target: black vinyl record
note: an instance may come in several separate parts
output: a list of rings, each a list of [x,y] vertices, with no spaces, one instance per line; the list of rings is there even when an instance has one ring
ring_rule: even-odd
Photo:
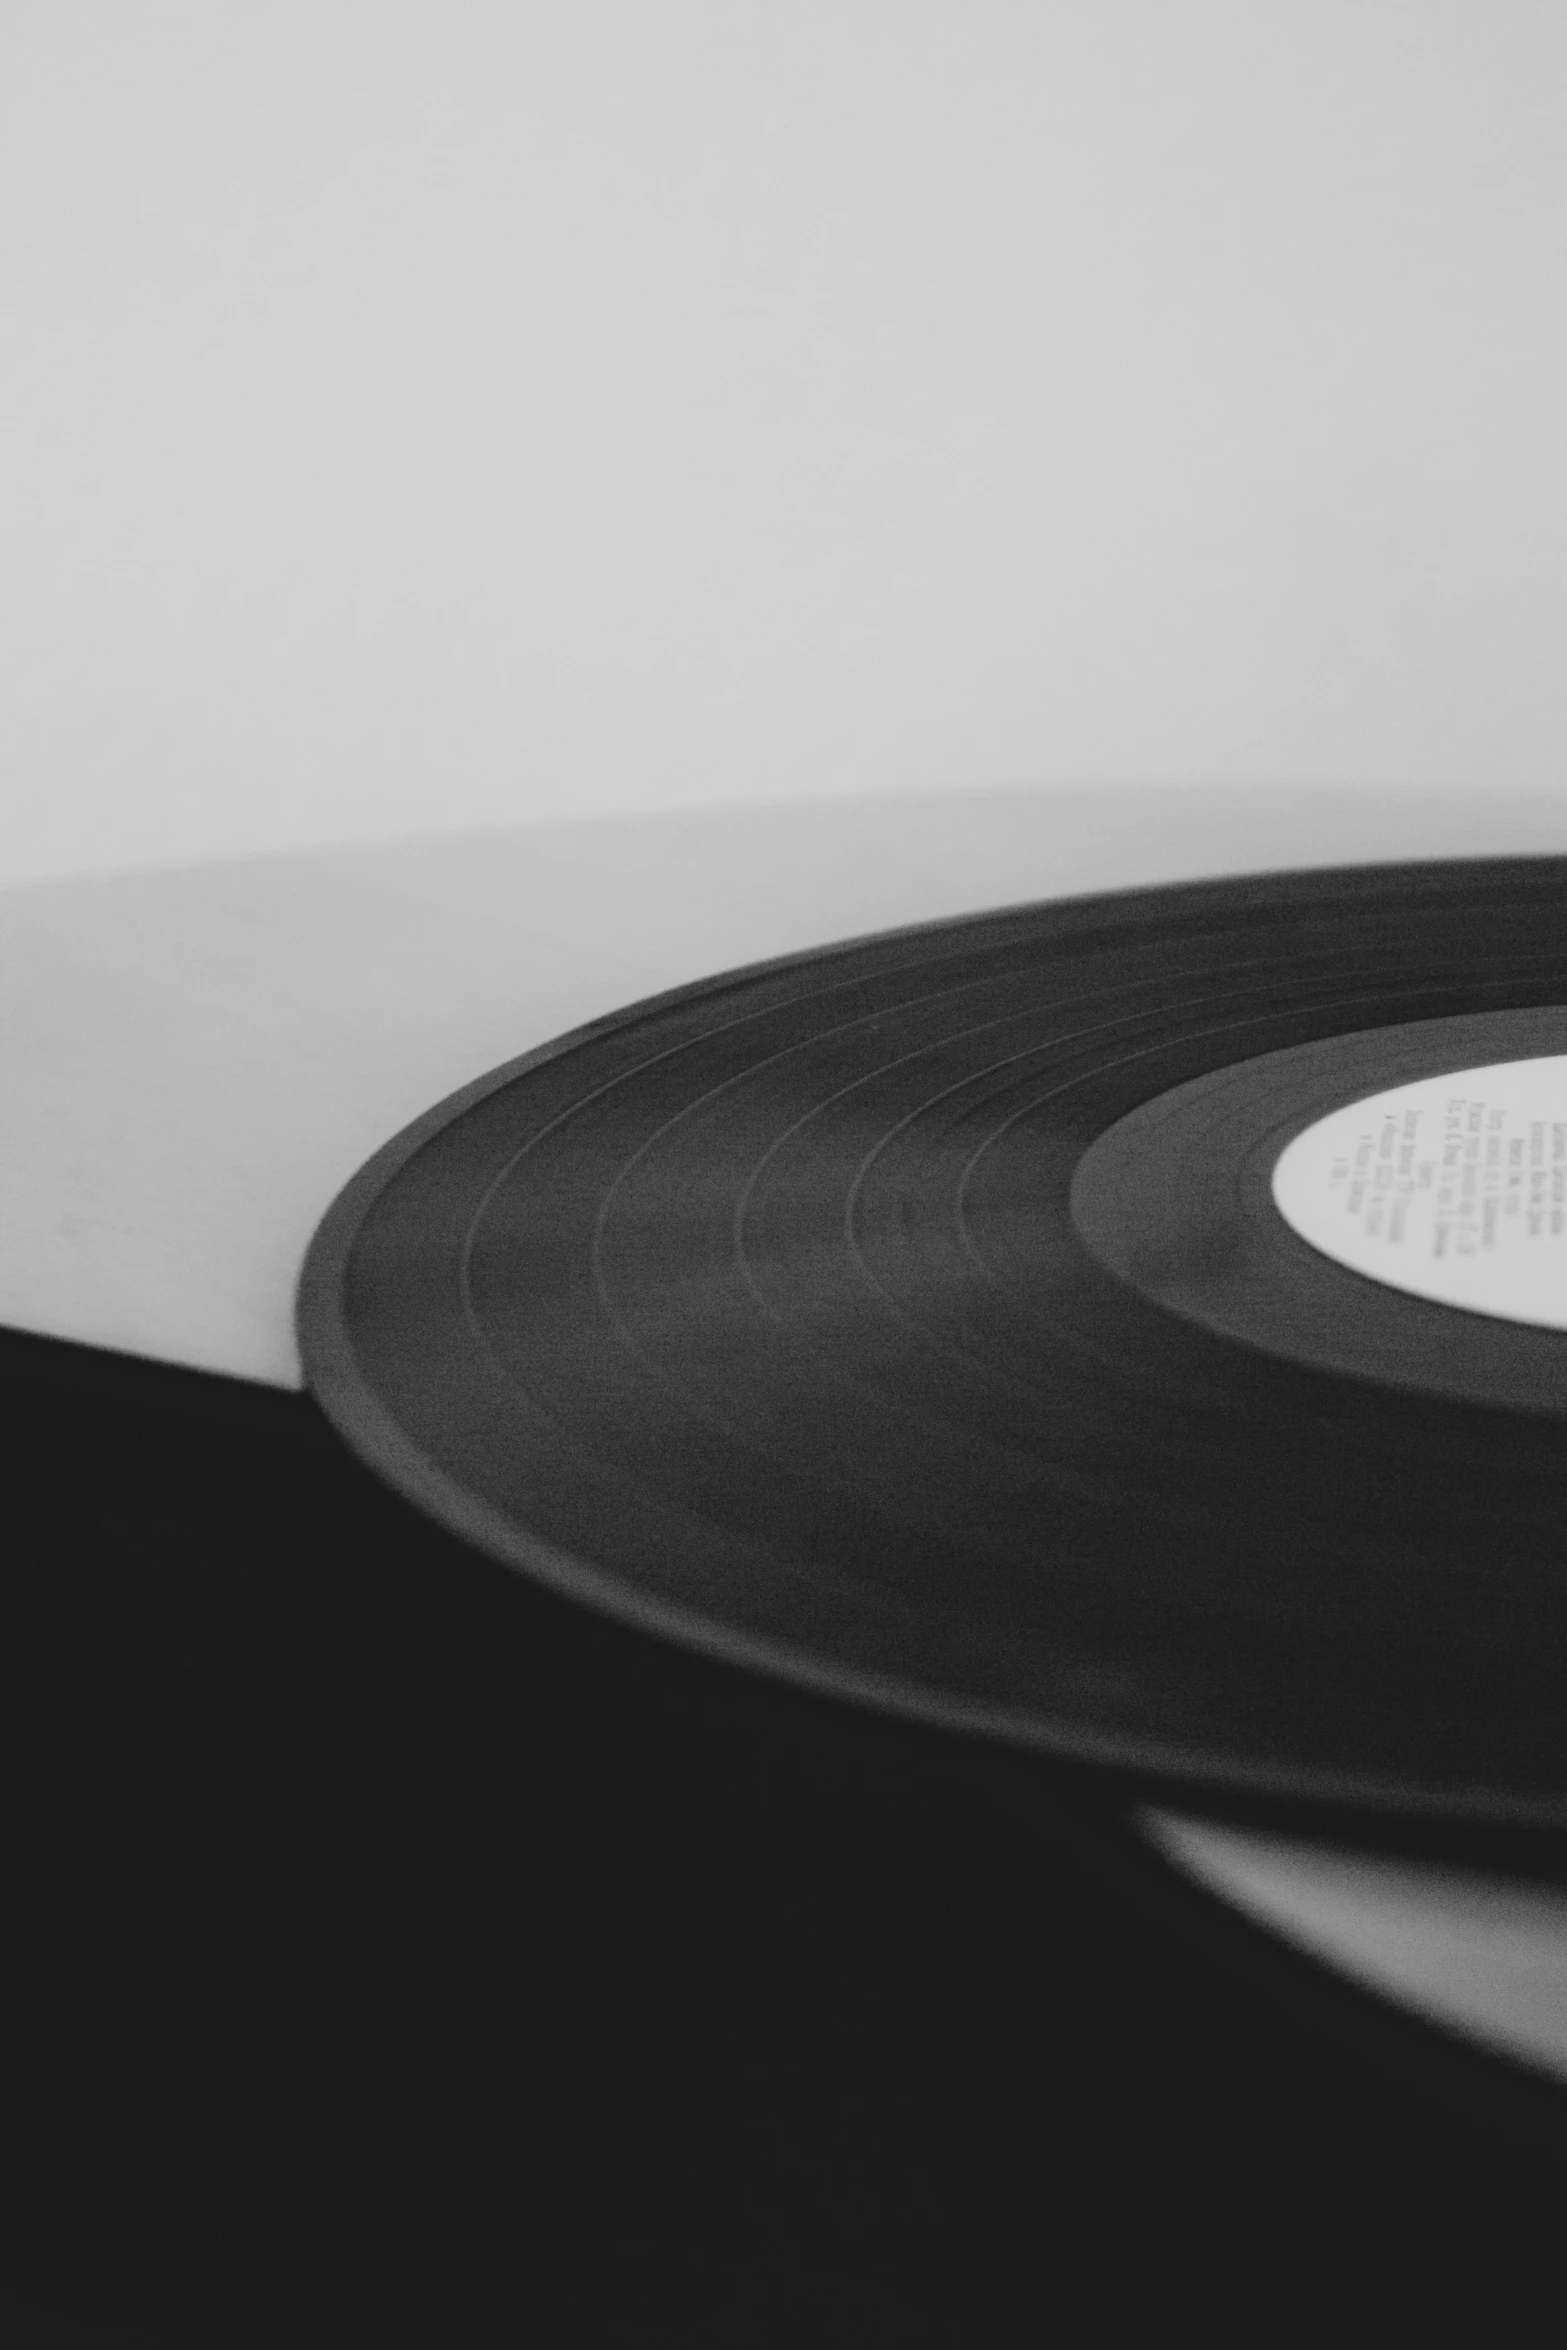
[[[1317,871],[1063,900],[887,935],[701,982],[524,1055],[441,1104],[380,1151],[331,1207],[304,1268],[298,1322],[309,1385],[348,1443],[403,1494],[469,1542],[593,1606],[739,1663],[912,1719],[1179,1787],[1511,1828],[1567,1826],[1566,1335],[1406,1296],[1331,1262],[1284,1224],[1264,1179],[1287,1141],[1330,1108],[1411,1076],[1567,1050],[1567,860],[1525,859]]]

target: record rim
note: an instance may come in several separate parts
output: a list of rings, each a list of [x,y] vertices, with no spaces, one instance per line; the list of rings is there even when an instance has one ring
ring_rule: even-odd
[[[367,1212],[408,1164],[459,1117],[525,1075],[641,1021],[795,969],[820,973],[840,957],[1057,909],[1189,901],[1216,889],[1238,892],[1276,882],[1318,885],[1327,900],[1348,883],[1373,896],[1379,882],[1468,870],[1478,879],[1554,868],[1567,883],[1567,852],[1382,860],[1363,864],[1266,868],[1105,890],[1060,893],[868,932],[714,972],[625,1004],[530,1048],[451,1091],[387,1139],[340,1189],[317,1225],[297,1280],[294,1322],[306,1387],[335,1433],[369,1469],[437,1525],[555,1596],[683,1652],[785,1688],[1001,1755],[1116,1782],[1148,1803],[1187,1801],[1213,1814],[1289,1813],[1298,1819],[1379,1821],[1383,1827],[1560,1839],[1567,1828],[1567,1798],[1499,1800],[1494,1793],[1428,1789],[1384,1776],[1211,1754],[1073,1726],[1051,1726],[1044,1717],[834,1660],[778,1637],[741,1629],[690,1605],[636,1588],[615,1571],[535,1533],[465,1490],[415,1444],[360,1373],[340,1300],[351,1251]]]

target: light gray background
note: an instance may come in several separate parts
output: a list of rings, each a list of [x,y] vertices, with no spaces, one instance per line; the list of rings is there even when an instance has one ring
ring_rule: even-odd
[[[1567,747],[1567,328],[1566,10],[1515,0],[655,0],[8,0],[0,27],[0,879],[614,811],[1119,780],[1557,787]]]

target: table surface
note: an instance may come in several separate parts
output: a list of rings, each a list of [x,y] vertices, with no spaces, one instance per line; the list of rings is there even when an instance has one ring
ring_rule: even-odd
[[[579,1023],[703,974],[864,932],[1040,897],[1212,875],[1409,857],[1567,852],[1567,803],[1481,793],[1210,788],[984,795],[567,824],[28,885],[5,892],[0,947],[8,1142],[0,1177],[0,1323],[286,1388],[301,1383],[291,1324],[295,1277],[313,1229],[336,1190],[388,1135],[477,1074]],[[1439,2022],[1567,2079],[1567,1898],[1550,1891],[1152,1812],[1146,1831],[1185,1871],[1308,1950]]]

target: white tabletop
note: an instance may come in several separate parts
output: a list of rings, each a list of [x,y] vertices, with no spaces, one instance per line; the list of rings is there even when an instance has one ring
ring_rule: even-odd
[[[1402,857],[1567,850],[1567,801],[1487,795],[1220,788],[985,796],[576,824],[31,885],[0,895],[0,1048],[8,1131],[0,1179],[0,1322],[287,1387],[300,1381],[291,1323],[294,1282],[312,1230],[337,1189],[384,1139],[433,1102],[500,1061],[639,996],[729,966],[880,928],[1036,897],[1211,874]],[[1150,1818],[1149,1830],[1179,1864],[1299,1942],[1422,2009],[1567,2078],[1567,1899],[1180,1820]]]

